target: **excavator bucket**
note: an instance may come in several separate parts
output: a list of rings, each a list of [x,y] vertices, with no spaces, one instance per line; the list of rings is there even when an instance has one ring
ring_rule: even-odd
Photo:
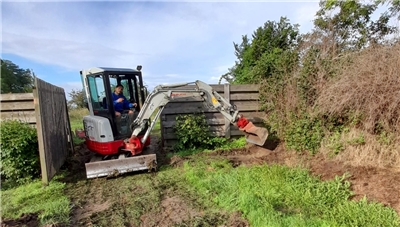
[[[157,166],[156,154],[142,154],[137,156],[125,157],[125,154],[120,154],[117,159],[103,160],[101,156],[95,155],[89,162],[85,164],[86,170],[87,179],[91,178],[106,177],[113,177],[125,173],[144,170],[155,170]]]
[[[241,130],[245,132],[246,141],[250,143],[262,146],[264,145],[268,137],[268,131],[266,128],[254,126],[255,125],[251,122],[250,122],[243,128],[239,130]]]

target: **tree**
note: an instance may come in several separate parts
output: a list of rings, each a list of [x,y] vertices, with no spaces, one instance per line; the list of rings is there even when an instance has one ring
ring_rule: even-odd
[[[8,60],[1,59],[1,93],[27,93],[32,91],[34,84],[34,74],[31,70],[27,69],[22,69],[17,65]]]
[[[73,89],[72,91],[68,93],[68,94],[71,99],[71,100],[68,101],[68,107],[71,108],[86,108],[86,99],[85,94],[83,89],[81,90],[75,90]]]
[[[232,68],[230,68],[228,73],[221,76],[221,78],[237,83],[255,83],[270,76],[275,73],[279,73],[288,69],[297,61],[296,47],[299,40],[299,34],[298,25],[291,25],[288,19],[282,16],[279,22],[267,21],[263,26],[258,28],[253,34],[251,41],[246,35],[242,37],[242,43],[238,44],[234,43],[235,53],[237,60]]]
[[[392,5],[388,12],[383,12],[375,22],[371,18],[372,14],[376,11],[379,5],[388,1],[377,1],[365,4],[359,1],[351,0],[322,0],[320,3],[320,9],[316,14],[316,19],[313,21],[317,32],[321,33],[324,36],[329,37],[335,47],[334,50],[338,52],[346,50],[355,50],[360,49],[372,43],[377,43],[383,40],[385,36],[396,32],[396,27],[390,26],[388,23],[391,17],[395,16],[398,12],[399,5],[398,0],[391,1]]]

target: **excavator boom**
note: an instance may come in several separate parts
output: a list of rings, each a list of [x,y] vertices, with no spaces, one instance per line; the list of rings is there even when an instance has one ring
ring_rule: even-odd
[[[125,152],[130,152],[132,157],[121,156],[117,159],[95,162],[86,164],[87,177],[91,178],[104,176],[117,175],[122,173],[148,169],[155,169],[156,165],[156,155],[143,152],[145,145],[150,133],[161,114],[166,104],[173,100],[177,100],[192,97],[197,97],[217,110],[226,118],[228,119],[230,123],[238,126],[240,130],[244,132],[247,142],[256,144],[262,146],[265,142],[268,136],[268,131],[264,128],[256,127],[241,114],[236,108],[228,102],[209,85],[198,80],[190,83],[184,83],[169,85],[160,85],[155,88],[153,92],[148,95],[138,115],[131,125],[132,134],[131,137],[124,140],[121,150]],[[144,136],[139,137],[139,133],[144,131],[149,122],[150,125],[145,132]],[[196,84],[195,88],[185,88],[185,85]],[[150,118],[156,110],[157,112],[153,120],[150,122]]]
[[[201,81],[198,80],[190,83],[184,83],[172,85],[158,85],[155,89],[147,98],[141,111],[132,125],[133,131],[132,135],[127,142],[126,148],[134,155],[140,153],[144,143],[148,137],[150,133],[166,104],[172,100],[177,100],[190,97],[200,97],[205,102],[220,112],[223,116],[229,120],[231,124],[236,124],[237,122],[241,122],[241,124],[237,124],[240,130],[244,132],[246,137],[247,142],[262,146],[265,142],[268,136],[268,132],[267,129],[255,126],[240,114],[238,110],[220,95],[209,85]],[[137,136],[144,129],[147,122],[149,122],[150,118],[156,109],[159,109],[152,123],[145,134],[140,140]],[[196,87],[197,88],[193,89],[178,88],[195,83]]]

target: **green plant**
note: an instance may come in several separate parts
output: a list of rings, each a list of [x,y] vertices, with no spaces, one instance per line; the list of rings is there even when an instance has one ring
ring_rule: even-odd
[[[359,145],[363,145],[367,142],[365,142],[365,138],[363,133],[361,133],[358,137],[354,138],[351,139],[347,141],[347,143],[354,146]]]
[[[394,140],[394,135],[393,133],[389,133],[385,131],[381,131],[378,136],[378,142],[383,145],[389,145],[395,143],[393,142]]]
[[[291,149],[298,151],[303,151],[308,150],[311,154],[315,154],[318,150],[321,142],[324,136],[323,128],[320,120],[315,118],[316,119],[312,119],[308,114],[304,114],[300,118],[293,116],[292,121],[288,126],[286,130],[285,135],[286,146]]]
[[[345,147],[344,146],[343,142],[341,140],[341,133],[340,131],[336,131],[330,136],[328,136],[327,141],[328,139],[327,146],[335,155],[336,155],[343,151]]]
[[[3,218],[18,218],[23,214],[34,213],[38,213],[38,216],[42,225],[68,223],[71,209],[70,202],[64,193],[65,184],[58,181],[59,176],[57,176],[45,187],[42,186],[42,182],[38,180],[10,189],[1,192],[2,204],[1,210]]]
[[[194,114],[190,115],[180,115],[176,117],[176,123],[174,127],[174,130],[178,140],[174,148],[179,151],[187,150],[206,149],[212,149],[216,147],[221,146],[226,140],[223,138],[212,136],[204,114]]]
[[[0,136],[1,156],[1,164],[0,166],[2,178],[11,186],[19,185],[31,179],[39,176],[40,170],[37,134],[36,129],[26,123],[15,120],[8,120],[0,122],[1,138]]]
[[[349,199],[353,194],[350,190],[350,184],[346,179],[350,176],[346,174],[329,181],[322,181],[311,175],[307,170],[278,165],[242,166],[234,168],[228,160],[214,161],[196,159],[196,162],[185,162],[184,167],[184,173],[186,180],[198,195],[198,199],[213,203],[223,209],[230,211],[240,211],[249,222],[250,226],[399,226],[400,220],[395,211],[378,203],[370,202],[365,199],[358,201],[350,201]]]

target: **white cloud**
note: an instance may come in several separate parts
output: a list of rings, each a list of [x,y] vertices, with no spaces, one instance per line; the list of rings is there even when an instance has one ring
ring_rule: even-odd
[[[143,65],[144,81],[150,88],[163,83],[173,83],[198,80],[213,81],[233,66],[235,60],[233,42],[240,43],[242,35],[249,35],[268,20],[279,20],[280,16],[289,16],[297,18],[297,23],[305,21],[312,11],[307,3],[295,3],[301,6],[299,10],[290,10],[294,3],[268,2],[251,3],[247,2],[199,2],[195,3],[129,2],[92,2],[88,1],[66,2],[2,2],[2,53],[12,54],[46,66],[50,65],[70,71],[78,75],[79,70],[98,66],[135,68],[138,64]],[[62,78],[51,76],[52,84],[64,84],[77,78]],[[297,12],[296,17],[292,12]]]

